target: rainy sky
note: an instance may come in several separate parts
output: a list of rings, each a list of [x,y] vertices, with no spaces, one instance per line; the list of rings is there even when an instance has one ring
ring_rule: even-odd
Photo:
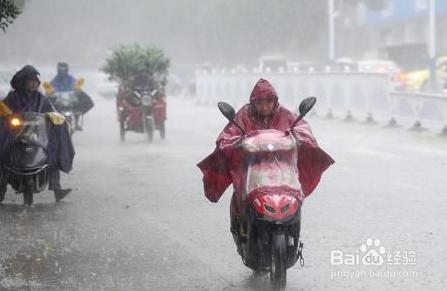
[[[145,45],[158,45],[173,59],[173,63],[198,63],[207,61],[217,64],[228,63],[232,64],[252,62],[264,54],[282,54],[297,58],[319,57],[325,54],[324,47],[326,3],[322,1],[287,0],[278,2],[262,0],[232,1],[216,0],[205,1],[193,0],[174,0],[170,1],[154,0],[147,1],[139,0],[124,1],[120,0],[62,0],[27,0],[23,12],[10,27],[6,34],[0,34],[0,61],[4,63],[22,61],[43,63],[52,62],[62,59],[75,64],[99,66],[105,55],[118,46],[137,43]]]
[[[4,64],[14,63],[53,63],[62,59],[76,65],[98,67],[112,50],[118,46],[138,43],[144,45],[155,45],[163,49],[171,59],[174,66],[192,66],[206,62],[222,67],[242,64],[252,66],[260,56],[281,54],[291,61],[303,61],[326,62],[328,58],[329,29],[328,0],[284,0],[280,1],[258,0],[231,1],[221,0],[171,0],[167,1],[159,0],[26,0],[23,12],[8,29],[6,34],[0,33],[0,62]],[[428,45],[428,18],[427,1],[334,0],[335,58],[347,57],[357,60],[367,58],[392,59],[405,69],[411,61],[421,59],[410,65],[412,70],[426,65]],[[447,41],[441,29],[446,22],[445,17],[439,17],[436,35],[439,56],[446,53]],[[447,5],[444,1],[438,1],[437,7],[439,16],[445,16]],[[394,8],[390,10],[386,3],[392,3]]]

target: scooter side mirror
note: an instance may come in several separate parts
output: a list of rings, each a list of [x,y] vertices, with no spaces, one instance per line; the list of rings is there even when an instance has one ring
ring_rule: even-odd
[[[141,99],[142,98],[142,94],[140,94],[140,92],[136,90],[134,90],[133,93],[134,97],[135,95],[136,97]]]
[[[245,135],[245,131],[243,130],[241,126],[234,121],[235,117],[235,111],[233,107],[229,104],[225,102],[218,102],[218,107],[222,114],[241,131],[243,135]]]
[[[308,97],[301,102],[299,106],[299,112],[301,117],[303,117],[312,109],[315,104],[317,100],[317,98],[315,97]]]
[[[235,116],[235,111],[233,107],[229,104],[225,102],[218,102],[218,107],[221,112],[230,122],[234,120]]]
[[[298,117],[292,125],[291,128],[291,131],[301,119],[312,109],[315,104],[317,100],[317,98],[315,97],[308,97],[301,102],[299,106],[299,113],[300,113]]]

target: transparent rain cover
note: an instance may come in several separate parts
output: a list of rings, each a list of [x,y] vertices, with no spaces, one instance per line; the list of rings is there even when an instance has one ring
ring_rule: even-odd
[[[40,113],[28,112],[21,113],[19,118],[22,120],[22,124],[20,128],[13,132],[13,141],[18,140],[38,145],[45,147],[48,145],[47,122],[44,114]]]
[[[275,130],[264,130],[255,132],[241,142],[244,150],[244,158],[246,167],[245,190],[246,195],[259,188],[274,187],[281,187],[293,190],[300,191],[301,187],[299,181],[299,177],[297,165],[298,158],[297,143],[295,139],[292,135],[287,135],[283,132]]]

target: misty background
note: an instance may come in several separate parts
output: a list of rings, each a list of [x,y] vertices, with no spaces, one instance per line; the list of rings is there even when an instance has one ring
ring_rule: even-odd
[[[128,1],[116,0],[63,0],[24,0],[23,12],[5,32],[0,35],[0,62],[4,64],[29,63],[53,63],[63,59],[74,65],[100,67],[111,50],[122,44],[158,45],[171,57],[174,67],[193,67],[201,63],[208,62],[215,66],[253,65],[263,55],[284,55],[288,60],[328,62],[328,0],[285,0],[279,1],[257,0],[234,1],[216,0],[203,1],[199,0],[132,0]],[[335,34],[336,58],[347,57],[354,59],[392,59],[400,66],[414,69],[427,65],[427,38],[428,32],[427,1],[379,0],[335,0]],[[438,1],[438,31],[436,36],[439,55],[447,53],[447,40],[441,28],[447,24],[447,1]]]
[[[100,0],[96,1],[82,0],[42,0],[36,1],[30,0],[26,4],[22,13],[9,28],[6,34],[0,34],[0,59],[2,63],[29,62],[52,62],[63,59],[71,63],[96,66],[101,65],[107,53],[121,44],[129,44],[156,45],[165,50],[167,55],[172,57],[174,63],[186,64],[207,61],[215,63],[236,63],[256,60],[263,53],[280,53],[296,57],[316,56],[314,50],[325,34],[325,9],[326,1],[311,1],[295,0],[279,1],[249,0],[236,3],[220,0],[202,1],[198,0],[186,1],[182,0],[166,1],[159,0],[141,1]]]

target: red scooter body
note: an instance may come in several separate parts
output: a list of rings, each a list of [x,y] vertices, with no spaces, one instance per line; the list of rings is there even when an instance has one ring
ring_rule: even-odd
[[[152,141],[154,129],[158,129],[162,138],[165,137],[166,103],[163,99],[159,100],[154,99],[147,90],[146,90],[141,93],[135,91],[131,94],[125,94],[120,90],[117,95],[117,102],[118,118],[120,125],[121,140],[125,140],[125,131],[133,131],[147,134],[149,141]]]
[[[297,199],[292,196],[285,194],[276,194],[270,195],[266,194],[254,199],[251,206],[255,209],[258,214],[273,221],[280,221],[287,218],[292,216],[296,213],[298,208],[300,204]]]
[[[292,131],[299,121],[312,109],[316,102],[316,97],[308,97],[301,102],[299,108],[299,115],[286,132],[273,129],[259,130],[247,133],[235,120],[236,113],[233,107],[226,102],[218,102],[219,109],[226,118],[241,131],[241,143],[234,141],[234,158],[241,166],[242,179],[237,187],[241,191],[233,195],[231,207],[231,231],[239,253],[244,264],[256,272],[266,271],[270,273],[272,285],[275,290],[284,289],[286,285],[287,269],[291,267],[299,260],[301,265],[303,265],[302,249],[303,245],[300,241],[301,213],[301,207],[305,196],[301,188],[298,164],[299,159],[298,155],[300,143]]]
[[[166,102],[163,97],[159,99],[153,101],[153,113],[154,123],[157,129],[158,128],[159,128],[162,123],[167,119],[166,108]]]
[[[273,284],[280,289],[285,286],[286,278],[286,270],[295,264],[301,257],[302,244],[299,239],[301,216],[301,206],[304,198],[299,181],[298,162],[298,143],[293,135],[276,130],[269,130],[254,131],[242,139],[242,164],[244,168],[243,191],[239,202],[246,214],[232,228],[233,235],[244,264],[256,271],[265,271],[270,272]]]
[[[118,109],[119,115],[118,117],[120,121],[124,121],[126,124],[126,130],[129,130],[139,132],[144,132],[143,119],[143,111],[142,106],[136,106],[130,105],[125,99],[118,102]]]
[[[155,129],[159,130],[160,134],[160,136],[163,140],[165,137],[165,122],[167,118],[166,102],[164,97],[160,97],[158,98],[154,98],[153,101],[152,105],[152,109],[154,124]]]

